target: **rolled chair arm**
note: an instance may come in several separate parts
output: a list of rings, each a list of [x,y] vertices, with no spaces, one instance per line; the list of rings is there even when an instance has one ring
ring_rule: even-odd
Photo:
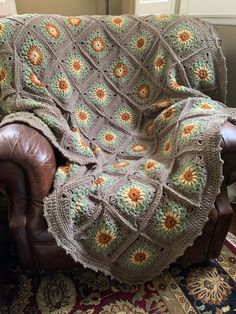
[[[226,122],[222,128],[221,132],[222,136],[222,152],[221,154],[224,161],[224,164],[223,171],[226,183],[227,186],[235,182],[236,182],[236,157],[235,159],[236,153],[236,126],[231,123],[227,122]]]
[[[0,130],[0,188],[3,193],[7,195],[8,199],[9,213],[9,227],[17,247],[17,251],[21,251],[21,256],[25,256],[25,266],[32,263],[32,256],[29,256],[30,248],[29,234],[32,235],[32,230],[35,235],[41,233],[47,229],[47,225],[43,215],[43,200],[48,194],[52,186],[53,181],[56,169],[56,161],[54,152],[52,147],[46,138],[38,131],[26,125],[18,123],[3,126]]]
[[[5,161],[9,161],[19,166],[25,174],[28,182],[28,188],[30,188],[30,193],[32,201],[42,201],[45,196],[47,196],[53,181],[56,169],[56,164],[55,155],[52,147],[44,136],[36,130],[24,124],[15,123],[4,126],[0,129],[0,162]]]

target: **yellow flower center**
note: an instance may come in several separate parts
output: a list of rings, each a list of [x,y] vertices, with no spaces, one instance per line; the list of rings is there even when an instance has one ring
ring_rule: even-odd
[[[211,110],[212,108],[212,106],[207,103],[204,103],[200,105],[200,108],[204,110]]]
[[[190,40],[191,38],[191,36],[189,32],[185,31],[179,34],[179,38],[180,38],[182,42],[186,42]]]
[[[113,19],[113,23],[117,26],[120,26],[121,25],[123,21],[121,17],[117,17]]]
[[[163,115],[166,120],[167,119],[171,117],[173,113],[173,109],[171,108],[168,109],[163,112]]]
[[[40,88],[44,87],[44,84],[38,80],[37,75],[36,77],[35,73],[31,72],[29,77],[32,83],[33,83],[38,87],[42,87]]]
[[[80,120],[85,121],[87,118],[87,113],[83,111],[80,111],[78,115]]]
[[[189,170],[185,172],[183,176],[184,180],[188,182],[192,182],[195,177],[196,177],[195,172],[191,171],[193,170]]]
[[[60,168],[59,170],[65,174],[68,174],[69,171],[71,166],[70,165],[66,165],[61,167]]]
[[[145,99],[149,97],[150,93],[150,89],[148,85],[144,84],[142,85],[138,88],[138,94],[141,99]]]
[[[60,36],[60,32],[58,28],[56,28],[58,27],[50,23],[47,23],[46,26],[46,30],[50,36],[51,36],[56,39],[58,39]]]
[[[151,169],[155,167],[157,164],[157,163],[153,161],[149,161],[146,165],[146,166],[147,169]]]
[[[139,263],[137,264],[142,264],[146,259],[146,254],[143,252],[139,252],[135,254],[134,257],[135,262]]]
[[[7,76],[5,71],[3,70],[5,69],[0,69],[0,82],[5,80]]]
[[[132,149],[134,152],[141,152],[146,150],[146,146],[143,144],[137,144],[133,146]]]
[[[160,56],[156,58],[155,64],[158,69],[159,69],[164,65],[164,61],[163,57]]]
[[[105,245],[109,243],[112,239],[112,238],[109,234],[105,233],[101,233],[98,237],[98,241],[103,245]]]
[[[162,20],[166,20],[170,17],[167,15],[161,15],[156,18]]]
[[[121,117],[123,121],[127,121],[130,120],[130,114],[127,112],[125,112],[121,114]]]
[[[61,79],[60,81],[59,79],[58,85],[59,89],[63,91],[66,91],[68,88],[68,82],[65,80]]]
[[[4,25],[0,24],[0,34],[4,29]]]
[[[78,26],[81,22],[82,21],[78,18],[72,17],[70,17],[69,16],[68,21],[72,26]]]
[[[181,84],[180,86],[174,78],[171,83],[171,87],[175,89],[176,90],[180,90],[181,88]]]
[[[101,37],[98,37],[94,38],[92,42],[92,46],[93,50],[97,51],[95,52],[100,52],[104,50],[105,44],[102,38]]]
[[[104,178],[100,177],[98,177],[98,178],[94,180],[94,184],[98,186],[103,184],[105,182]]]
[[[173,217],[170,215],[168,215],[165,220],[165,224],[166,228],[171,229],[175,227],[177,223],[177,220]]]
[[[41,64],[41,63],[43,59],[43,55],[41,51],[38,46],[32,45],[33,46],[29,47],[27,55],[28,55],[28,58],[33,65],[37,65]]]
[[[167,143],[165,143],[164,147],[164,151],[167,152],[169,152],[171,148],[171,144],[169,140]]]
[[[81,69],[81,65],[79,61],[77,60],[73,61],[73,62],[72,66],[74,70],[79,71]]]
[[[115,164],[112,166],[115,168],[121,168],[126,166],[130,163],[126,162],[119,162]]]
[[[131,188],[128,193],[128,197],[132,200],[131,201],[135,202],[139,202],[140,200],[141,199],[142,199],[140,190],[136,188]]]
[[[201,69],[198,71],[198,75],[200,79],[205,80],[208,78],[208,71],[205,69]]]
[[[114,73],[117,78],[121,78],[125,76],[126,75],[128,70],[126,65],[121,63],[120,63],[116,65],[114,69]]]
[[[144,38],[140,37],[142,38],[139,38],[136,44],[137,47],[139,48],[143,48],[144,44],[145,46],[145,42]]]
[[[96,91],[96,95],[99,99],[103,99],[105,96],[105,91],[103,89],[99,89]]]
[[[194,130],[195,126],[196,125],[188,125],[184,127],[183,132],[184,135],[188,135]]]
[[[112,142],[115,138],[116,137],[112,134],[110,133],[106,133],[108,134],[104,134],[106,135],[104,136],[106,141],[108,142]]]

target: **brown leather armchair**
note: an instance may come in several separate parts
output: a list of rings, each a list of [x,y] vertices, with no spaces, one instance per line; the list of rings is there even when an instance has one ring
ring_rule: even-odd
[[[31,269],[38,270],[66,269],[74,267],[76,265],[72,258],[66,254],[62,248],[58,247],[52,235],[48,233],[46,220],[43,215],[43,200],[48,194],[51,188],[58,161],[57,152],[52,147],[44,136],[37,131],[24,124],[14,123],[0,128],[0,191],[7,196],[9,229],[14,241],[21,266]],[[235,159],[236,147],[236,127],[227,121],[222,128],[222,152],[224,179],[220,193],[215,202],[215,207],[209,212],[209,219],[205,225],[201,234],[194,242],[193,246],[189,247],[181,258],[179,258],[179,262],[199,262],[219,256],[224,240],[228,231],[232,216],[232,209],[229,202],[227,194],[227,186],[236,180],[236,163]]]

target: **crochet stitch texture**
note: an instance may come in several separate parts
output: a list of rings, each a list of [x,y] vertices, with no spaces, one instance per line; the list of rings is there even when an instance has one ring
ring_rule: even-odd
[[[25,123],[41,131],[69,162],[58,168],[55,176],[54,190],[44,202],[44,212],[50,231],[60,246],[77,261],[90,268],[102,271],[122,281],[136,283],[151,279],[161,272],[179,257],[201,232],[219,191],[222,180],[222,163],[220,157],[220,129],[229,116],[228,109],[220,101],[225,101],[226,83],[225,61],[213,29],[209,24],[193,17],[169,15],[137,17],[128,15],[120,16],[95,16],[67,17],[47,15],[24,15],[0,19],[0,93],[2,125],[17,121]]]

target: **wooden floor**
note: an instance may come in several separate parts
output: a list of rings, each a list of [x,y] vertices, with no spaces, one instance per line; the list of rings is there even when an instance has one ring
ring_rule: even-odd
[[[234,210],[234,213],[230,228],[230,232],[234,234],[236,237],[236,205],[235,205],[233,206],[232,206]]]

